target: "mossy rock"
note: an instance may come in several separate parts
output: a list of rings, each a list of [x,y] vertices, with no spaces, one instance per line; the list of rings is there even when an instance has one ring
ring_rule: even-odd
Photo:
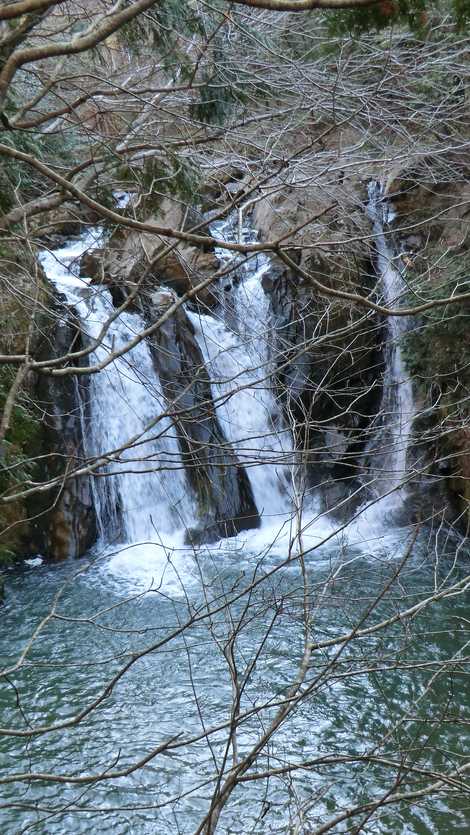
[[[50,288],[40,267],[27,247],[14,247],[10,244],[2,243],[0,249],[0,351],[7,354],[24,353],[27,345],[33,356],[45,334],[43,306],[48,300]],[[33,396],[34,380],[33,375],[26,375],[16,396],[5,438],[0,448],[0,496],[17,492],[25,480],[34,478],[38,471],[35,459],[42,437],[41,417],[35,405]],[[0,563],[28,551],[30,532],[29,512],[23,499],[6,504],[0,504]],[[6,401],[19,366],[0,365],[0,414],[4,411]]]

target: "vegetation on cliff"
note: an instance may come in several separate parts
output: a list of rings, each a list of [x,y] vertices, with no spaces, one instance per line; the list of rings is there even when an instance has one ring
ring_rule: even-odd
[[[0,481],[0,494],[7,495],[21,491],[24,483],[38,474],[37,454],[41,446],[41,424],[40,413],[31,398],[33,382],[26,369],[7,362],[0,364]],[[43,307],[46,297],[44,280],[31,249],[24,245],[3,242],[0,252],[0,352],[7,356],[25,352],[32,353],[37,349]],[[28,521],[29,514],[24,501],[18,500],[0,506],[0,560],[5,561],[28,551],[31,531]]]

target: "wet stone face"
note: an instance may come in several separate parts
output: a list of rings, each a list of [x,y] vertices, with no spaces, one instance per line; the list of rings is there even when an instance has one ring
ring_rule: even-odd
[[[151,303],[156,307],[162,309],[166,309],[174,303],[177,298],[175,293],[168,289],[165,289],[152,293],[150,297]]]

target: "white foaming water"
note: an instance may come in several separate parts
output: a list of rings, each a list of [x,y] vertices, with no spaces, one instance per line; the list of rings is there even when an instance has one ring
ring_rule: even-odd
[[[93,475],[94,500],[104,545],[118,542],[130,544],[116,550],[107,567],[119,575],[138,576],[146,583],[160,583],[166,572],[165,587],[175,583],[174,573],[168,570],[172,552],[183,548],[186,528],[195,522],[193,502],[180,459],[179,447],[171,420],[164,414],[166,406],[147,342],[143,340],[124,355],[115,359],[99,372],[90,375],[88,405],[82,404],[81,416],[86,454],[103,462]],[[80,258],[84,252],[102,245],[102,229],[95,228],[55,252],[43,251],[39,259],[47,275],[75,308],[81,320],[83,332],[94,342],[115,310],[109,292],[90,287],[87,279],[79,277]],[[122,313],[110,324],[96,349],[89,355],[90,366],[107,361],[111,353],[123,347],[146,326],[138,314]]]
[[[368,485],[372,490],[372,495],[360,509],[357,516],[347,527],[346,536],[350,545],[359,547],[365,553],[393,553],[401,544],[403,531],[399,525],[407,526],[404,512],[407,497],[406,480],[408,475],[407,460],[415,411],[412,382],[406,370],[401,349],[401,340],[407,329],[406,317],[390,316],[386,323],[387,336],[385,351],[385,368],[383,380],[383,392],[378,420],[364,454],[364,468],[367,474]],[[371,182],[369,186],[368,214],[373,223],[377,261],[377,273],[380,279],[384,303],[391,308],[399,305],[406,285],[398,267],[393,266],[396,260],[384,234],[384,224],[392,219],[389,207],[383,198],[383,192],[379,183]]]
[[[111,476],[103,479],[104,488],[100,493],[100,515],[106,519],[108,528],[115,531],[120,524],[125,541],[157,540],[162,542],[176,531],[182,531],[195,521],[189,490],[181,463],[179,447],[172,422],[165,414],[166,405],[147,342],[143,340],[124,355],[115,359],[100,372],[91,376],[89,394],[91,403],[90,452],[97,457],[111,453],[114,460],[106,467]],[[110,326],[106,336],[90,357],[91,365],[106,361],[111,353],[125,347],[146,325],[138,314],[122,313]],[[91,339],[96,339],[114,309],[109,294],[105,292],[97,295],[88,303],[86,316],[82,316],[83,328]]]
[[[103,243],[103,229],[99,227],[93,227],[78,237],[57,250],[43,250],[39,255],[39,260],[47,276],[67,298],[72,305],[80,298],[79,290],[88,287],[89,279],[80,277],[80,259],[84,253],[100,247]]]
[[[226,286],[230,280],[230,292],[220,291],[221,304],[217,316],[189,313],[209,374],[218,417],[227,440],[231,443],[241,464],[246,467],[256,505],[263,522],[270,518],[283,517],[290,512],[294,453],[291,433],[284,421],[281,409],[273,393],[272,384],[274,368],[269,356],[272,334],[269,325],[269,303],[261,283],[262,276],[271,268],[269,261],[265,255],[258,257],[256,263],[250,262],[238,267],[239,284],[228,279],[222,280]],[[229,240],[233,238],[233,228],[229,221],[212,225],[212,233]],[[219,249],[217,254],[221,262],[228,264],[232,256],[227,256],[227,251]]]
[[[405,317],[391,315],[387,320],[387,336],[385,356],[385,368],[381,409],[381,424],[367,450],[367,457],[372,463],[372,470],[381,473],[376,485],[380,492],[394,491],[385,499],[392,505],[399,506],[403,501],[403,497],[398,490],[405,480],[407,473],[407,458],[412,432],[412,428],[415,411],[412,382],[406,370],[401,349],[401,340],[407,329],[407,321]],[[398,266],[394,267],[394,255],[387,242],[382,225],[390,219],[388,207],[383,201],[383,194],[380,185],[374,182],[369,185],[369,197],[368,212],[373,222],[377,255],[377,271],[380,277],[384,303],[390,307],[398,306],[406,286]],[[385,512],[382,506],[381,513]]]

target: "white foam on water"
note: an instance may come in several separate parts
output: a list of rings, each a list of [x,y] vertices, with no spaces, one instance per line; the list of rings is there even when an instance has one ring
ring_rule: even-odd
[[[175,532],[174,536],[165,535],[165,543],[152,541],[136,543],[123,543],[118,546],[110,546],[100,555],[99,570],[101,579],[106,578],[108,583],[115,584],[128,593],[134,590],[145,591],[156,591],[175,597],[183,596],[194,583],[194,555],[184,544],[181,532]]]
[[[27,565],[31,567],[38,567],[42,565],[43,563],[43,558],[38,556],[33,558],[25,559],[24,562]]]

